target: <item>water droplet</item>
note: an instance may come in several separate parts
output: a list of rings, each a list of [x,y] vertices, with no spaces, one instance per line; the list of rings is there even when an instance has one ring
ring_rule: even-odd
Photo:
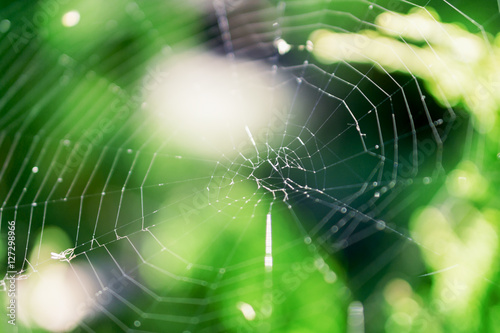
[[[379,198],[380,196],[380,192],[375,192],[374,195],[374,197]]]
[[[134,326],[136,327],[140,327],[141,326],[141,322],[137,320],[134,322]]]
[[[424,177],[423,179],[423,183],[426,185],[431,183],[432,179],[429,177]]]
[[[369,5],[368,9],[371,10],[373,9],[373,5]]]
[[[131,149],[127,149],[127,153],[130,153],[128,154],[132,153],[133,150]]]
[[[280,55],[283,55],[287,53],[291,50],[291,45],[286,42],[285,40],[281,39],[277,39],[274,43],[275,47],[277,48]]]
[[[347,211],[347,208],[343,207],[340,209],[341,214],[342,212],[344,215]]]
[[[304,243],[307,244],[311,244],[312,241],[310,237],[305,237],[304,239]]]
[[[314,48],[313,42],[311,40],[307,40],[306,45],[306,47],[307,51],[312,52],[313,50],[313,46]]]
[[[37,172],[38,174],[39,168],[36,166],[35,166],[32,168],[32,172],[36,174]]]
[[[384,221],[380,220],[378,221],[377,222],[375,227],[379,230],[381,230],[385,229],[386,225],[386,223]]]

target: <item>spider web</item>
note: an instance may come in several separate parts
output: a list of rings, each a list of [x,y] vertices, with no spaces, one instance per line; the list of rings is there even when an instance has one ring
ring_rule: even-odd
[[[488,16],[478,23],[447,1],[296,1],[138,2],[110,2],[88,23],[89,10],[80,5],[81,22],[70,28],[54,27],[71,7],[53,0],[26,6],[16,1],[2,8],[0,127],[0,228],[6,234],[8,221],[16,221],[16,266],[19,306],[19,325],[40,325],[48,330],[210,332],[364,331],[358,320],[377,322],[369,305],[358,303],[364,289],[372,290],[388,265],[400,265],[401,254],[421,247],[411,236],[406,223],[412,211],[442,184],[444,172],[454,166],[464,144],[472,152],[476,134],[463,137],[470,124],[467,114],[445,99],[439,103],[428,97],[423,83],[413,74],[396,73],[376,61],[358,63],[341,60],[325,65],[315,57],[311,34],[321,28],[345,34],[377,29],[375,18],[384,13],[406,13],[412,9],[438,8],[443,16],[458,20],[488,43]],[[52,326],[44,326],[30,315],[34,306],[54,320]],[[416,267],[397,269],[413,277],[427,272],[421,260]],[[53,238],[59,238],[67,247],[59,248]],[[207,113],[189,113],[193,106]],[[30,298],[43,300],[33,306]]]

